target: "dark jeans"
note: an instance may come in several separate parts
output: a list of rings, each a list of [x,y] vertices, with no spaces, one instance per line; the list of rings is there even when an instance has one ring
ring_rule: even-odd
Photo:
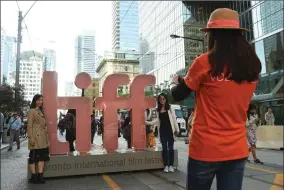
[[[127,139],[128,148],[131,149],[132,147],[131,142],[131,138],[129,139]]]
[[[74,141],[76,140],[75,136],[72,134],[66,133],[66,138],[65,136],[67,142],[68,140],[69,143],[69,151],[71,152],[75,151],[74,145]]]
[[[174,140],[173,136],[167,137],[163,137],[165,136],[160,135],[160,139],[162,146],[162,155],[164,166],[173,166],[174,160]]]
[[[210,190],[215,175],[217,179],[217,190],[242,190],[242,186],[244,171],[246,160],[246,158],[242,159],[228,161],[218,162],[207,162],[195,160],[189,157],[188,160],[187,183],[187,190]]]
[[[93,130],[91,132],[91,145],[93,143],[95,134],[96,132],[97,131]]]

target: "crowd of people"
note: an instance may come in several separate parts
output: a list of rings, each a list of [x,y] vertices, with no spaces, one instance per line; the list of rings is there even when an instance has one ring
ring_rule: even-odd
[[[187,190],[210,189],[213,179],[217,175],[217,190],[241,190],[246,162],[251,151],[255,163],[263,163],[256,157],[256,131],[260,123],[256,110],[256,106],[249,103],[255,90],[261,69],[261,63],[254,50],[242,34],[248,30],[239,26],[239,14],[233,10],[222,8],[216,10],[211,14],[207,26],[202,29],[208,42],[208,51],[195,59],[184,78],[177,75],[173,77],[171,85],[171,94],[175,100],[180,101],[188,97],[191,93],[195,93],[195,109],[188,118],[189,146],[187,180]],[[174,160],[174,146],[175,138],[179,131],[179,127],[176,121],[175,113],[169,104],[167,94],[161,93],[157,98],[157,117],[152,119],[150,110],[145,111],[145,121],[148,146],[155,146],[155,139],[152,126],[156,124],[158,128],[159,137],[162,147],[162,157],[164,165],[164,172],[174,172],[173,164]],[[44,162],[49,161],[48,150],[49,144],[46,121],[42,107],[43,100],[41,95],[35,95],[28,116],[28,134],[30,154],[29,159],[29,164],[32,174],[30,183],[45,183],[42,175]],[[75,150],[73,144],[76,139],[76,110],[68,110],[66,116],[59,122],[58,126],[61,133],[66,130],[66,140],[70,145],[70,152]],[[122,134],[128,144],[128,148],[132,148],[131,135],[131,111],[130,109],[122,124],[118,120],[118,135]],[[98,121],[92,114],[91,134],[92,144],[96,131],[103,136],[104,132],[103,115]],[[18,135],[17,131],[20,124],[19,115],[15,114],[8,122],[11,138]],[[274,125],[275,119],[270,107],[265,115],[266,124]],[[36,176],[35,165],[38,164],[38,171]]]

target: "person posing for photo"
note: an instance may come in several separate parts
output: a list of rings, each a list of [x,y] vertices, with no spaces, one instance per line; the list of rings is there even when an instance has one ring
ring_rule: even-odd
[[[30,108],[30,110],[28,113],[27,129],[28,135],[28,147],[30,151],[29,156],[29,167],[31,171],[32,175],[30,179],[29,178],[29,183],[45,183],[44,177],[43,174],[44,166],[45,162],[49,161],[50,157],[49,156],[49,148],[50,144],[49,139],[47,125],[43,109],[43,96],[39,94],[36,94],[33,98]],[[36,163],[38,170],[38,174],[36,174]]]
[[[162,155],[164,166],[164,172],[168,173],[169,172],[174,172],[173,163],[174,165],[174,141],[175,141],[174,137],[175,135],[176,137],[179,132],[179,128],[176,119],[175,111],[171,107],[168,102],[167,95],[164,93],[162,93],[158,96],[157,101],[158,105],[157,112],[157,118],[152,121],[146,121],[146,125],[152,125],[157,124],[160,141],[162,145]]]

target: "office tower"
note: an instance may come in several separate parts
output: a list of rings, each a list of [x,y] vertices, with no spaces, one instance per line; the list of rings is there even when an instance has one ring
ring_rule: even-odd
[[[55,71],[56,69],[56,54],[55,50],[51,49],[44,48],[43,51],[43,57],[44,61],[43,66],[43,71]]]
[[[112,4],[112,48],[115,49],[136,50],[135,51],[139,52],[139,26],[138,5],[138,1],[113,1]]]
[[[283,1],[267,1],[246,1],[251,6],[244,9],[244,2],[240,1],[235,3],[233,7],[234,9],[243,11],[240,17],[242,27],[249,29],[248,33],[244,34],[247,39],[253,46],[262,64],[262,70],[255,93],[252,100],[259,108],[260,117],[264,124],[264,119],[263,119],[268,107],[272,107],[275,118],[275,125],[282,125],[284,121],[283,115],[284,111],[284,71],[284,38],[283,34],[284,22],[283,18],[284,10],[284,5]]]
[[[41,94],[42,90],[42,83],[43,63],[43,57],[41,53],[30,51],[26,51],[22,53],[21,52],[21,57],[19,75],[19,83],[25,87],[24,91],[26,100],[32,101],[33,96],[36,94]]]
[[[1,55],[0,74],[0,84],[5,83],[9,83],[9,74],[15,70],[15,60],[16,62],[15,51],[16,46],[15,43],[15,38],[10,36],[1,35]]]
[[[194,59],[204,51],[203,44],[202,42],[180,38],[173,39],[169,36],[173,34],[184,37],[189,37],[197,39],[204,40],[204,34],[198,30],[205,26],[212,11],[219,8],[229,7],[229,2],[219,2],[213,1],[209,2],[197,1],[139,1],[139,16],[140,38],[140,51],[141,55],[140,60],[140,66],[143,72],[148,74],[152,74],[156,76],[156,80],[158,85],[162,84],[169,80],[177,72],[182,71],[190,65]],[[206,46],[206,41],[204,41],[204,48]]]
[[[87,72],[92,78],[96,78],[97,77],[96,70],[96,62],[97,58],[96,51],[96,46],[95,31],[84,31],[82,34],[77,36],[75,42],[75,65],[75,74],[82,72]]]

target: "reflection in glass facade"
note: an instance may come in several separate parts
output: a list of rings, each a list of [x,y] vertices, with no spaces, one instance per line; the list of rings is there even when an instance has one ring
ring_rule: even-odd
[[[264,115],[267,111],[267,107],[272,107],[276,120],[275,125],[284,125],[284,120],[283,116],[284,112],[284,88],[283,84],[284,54],[283,29],[283,9],[284,5],[283,1],[267,1],[241,1],[232,3],[232,8],[240,12],[240,19],[242,27],[249,29],[248,33],[244,34],[246,38],[253,46],[262,64],[262,70],[259,82],[252,101],[257,104],[259,108],[260,117],[263,119]]]
[[[155,75],[156,77],[157,85],[169,80],[170,76],[176,72],[180,69],[184,68],[185,64],[184,55],[184,39],[171,39],[170,36],[171,34],[175,34],[183,36],[183,19],[182,8],[183,6],[181,1],[139,1],[139,16],[140,38],[140,51],[141,55],[140,60],[140,66],[145,74],[146,73]]]
[[[200,31],[200,28],[202,28],[206,27],[209,18],[211,13],[216,9],[219,8],[228,8],[232,6],[232,3],[228,2],[216,1],[218,2],[208,1],[183,1],[183,20],[184,36],[186,37],[190,37],[196,39],[204,40],[204,46],[203,48],[203,43],[199,41],[189,40],[188,39],[184,41],[185,61],[185,72],[186,72],[188,68],[197,56],[203,53],[207,48],[207,40],[204,39],[204,32]]]
[[[144,73],[152,74],[156,76],[157,80],[157,85],[169,80],[172,75],[190,65],[195,58],[202,53],[203,49],[202,42],[195,41],[181,38],[171,39],[170,36],[172,34],[204,40],[204,33],[200,32],[199,29],[205,26],[212,11],[217,8],[224,7],[229,7],[230,3],[228,2],[220,2],[180,1],[162,1],[148,2],[144,1],[139,3],[139,15],[140,37],[140,50],[142,55],[140,59],[140,65]]]
[[[138,1],[113,1],[112,4],[112,45],[113,49],[130,49],[134,50],[139,51],[139,34],[138,13]]]

